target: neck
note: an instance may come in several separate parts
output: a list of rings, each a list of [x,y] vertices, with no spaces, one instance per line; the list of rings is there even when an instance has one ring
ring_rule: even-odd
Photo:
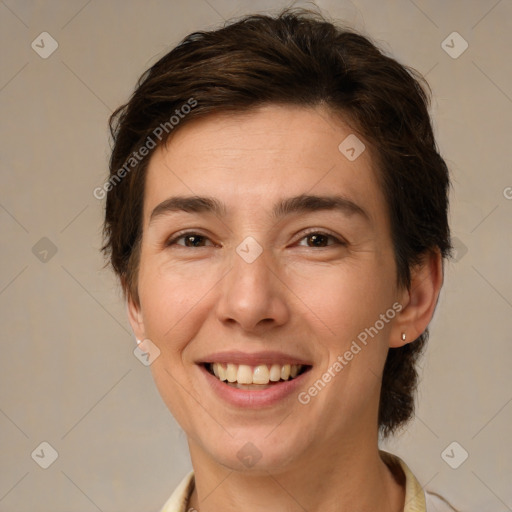
[[[317,445],[312,452],[296,459],[289,466],[276,471],[263,469],[257,472],[253,469],[245,471],[232,470],[220,465],[207,456],[195,445],[189,441],[191,457],[195,473],[195,487],[186,510],[194,509],[200,512],[227,511],[261,512],[271,510],[281,510],[317,512],[364,511],[398,512],[403,510],[405,495],[403,485],[382,460],[375,440],[373,444],[353,444],[334,447],[326,442],[321,450]]]

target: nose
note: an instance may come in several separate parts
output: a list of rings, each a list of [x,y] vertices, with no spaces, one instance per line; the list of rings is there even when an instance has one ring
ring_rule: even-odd
[[[249,263],[235,253],[232,259],[233,263],[230,270],[222,281],[219,298],[216,309],[218,319],[229,327],[237,326],[244,331],[261,334],[276,327],[283,325],[288,321],[290,316],[289,305],[289,295],[290,291],[279,275],[278,269],[269,256],[266,250],[257,259]]]

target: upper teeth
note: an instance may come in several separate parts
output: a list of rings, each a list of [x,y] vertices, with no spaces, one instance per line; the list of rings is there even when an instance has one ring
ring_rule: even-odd
[[[223,381],[227,381],[231,383],[237,382],[240,384],[268,384],[270,381],[275,382],[279,381],[280,379],[285,380],[296,377],[302,368],[302,365],[292,364],[278,365],[280,364],[264,365],[260,365],[253,367],[246,365],[227,364],[217,363],[212,363],[211,367],[216,377]]]

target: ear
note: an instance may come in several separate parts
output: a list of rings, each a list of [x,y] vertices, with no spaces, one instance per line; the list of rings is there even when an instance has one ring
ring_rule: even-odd
[[[443,281],[443,266],[442,257],[438,249],[425,254],[420,263],[411,269],[411,283],[409,288],[402,290],[400,303],[403,307],[396,317],[391,333],[391,338],[389,344],[390,348],[397,348],[415,340],[426,330],[433,316]],[[406,335],[403,341],[402,335]]]
[[[132,295],[128,293],[126,301],[127,310],[129,322],[137,340],[141,341],[145,339],[145,330],[142,313],[141,311],[140,302],[135,300]]]

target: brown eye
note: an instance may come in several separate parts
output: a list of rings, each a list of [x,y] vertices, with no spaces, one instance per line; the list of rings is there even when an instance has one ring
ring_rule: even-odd
[[[206,238],[200,235],[188,235],[183,237],[184,241],[184,245],[188,247],[196,247],[203,246]]]
[[[321,232],[313,232],[304,236],[301,240],[298,245],[303,246],[312,247],[312,248],[316,247],[320,248],[327,247],[335,245],[346,245],[342,241],[330,234]],[[304,240],[307,243],[303,243]]]
[[[171,246],[175,245],[187,247],[191,248],[198,247],[204,247],[209,240],[208,238],[202,235],[195,233],[184,233],[167,242],[166,246]],[[213,245],[210,241],[209,245]]]
[[[324,247],[328,245],[328,241],[329,237],[327,235],[319,234],[313,234],[307,236],[308,242],[310,242],[310,246],[317,247]]]

